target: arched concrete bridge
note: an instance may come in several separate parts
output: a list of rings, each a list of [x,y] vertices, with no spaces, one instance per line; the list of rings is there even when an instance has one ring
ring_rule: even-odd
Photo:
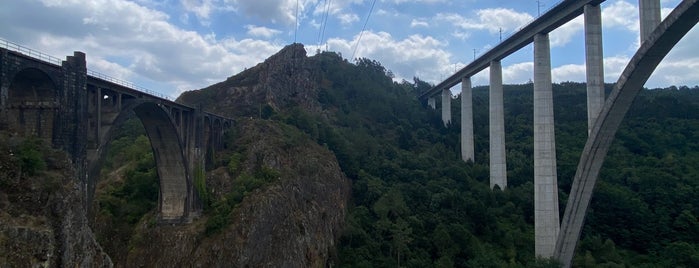
[[[91,203],[99,176],[99,171],[112,137],[112,131],[134,113],[142,122],[151,144],[160,183],[158,218],[163,223],[185,223],[201,211],[201,203],[194,187],[195,172],[201,172],[214,151],[222,148],[222,139],[225,131],[233,124],[232,120],[172,101],[155,93],[137,89],[133,84],[96,73],[86,69],[85,53],[76,52],[64,60],[60,60],[0,39],[5,47],[0,47],[0,129],[19,136],[36,136],[50,142],[53,146],[69,153],[75,166],[88,210]]]
[[[503,189],[507,186],[505,153],[504,122],[501,60],[530,43],[534,42],[534,118],[535,252],[537,256],[557,258],[566,268],[570,266],[599,171],[620,123],[634,99],[656,67],[677,42],[699,21],[699,5],[696,0],[683,0],[661,24],[660,17],[660,0],[639,0],[641,46],[628,65],[617,82],[609,98],[605,100],[603,79],[601,13],[599,5],[605,0],[565,0],[507,39],[431,89],[421,94],[431,108],[436,108],[435,96],[441,93],[442,118],[445,125],[451,121],[450,107],[451,95],[449,88],[462,83],[461,122],[461,143],[462,159],[466,161],[474,159],[472,96],[470,77],[490,66],[489,118],[490,148],[490,188],[497,186]],[[549,40],[548,33],[584,13],[587,81],[588,129],[589,136],[580,159],[563,219],[559,222],[554,123]]]

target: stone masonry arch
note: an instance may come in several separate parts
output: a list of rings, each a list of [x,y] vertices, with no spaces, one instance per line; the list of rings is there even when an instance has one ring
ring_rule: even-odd
[[[54,139],[55,126],[59,104],[57,95],[60,91],[58,90],[57,83],[50,75],[39,69],[30,67],[31,68],[25,68],[15,74],[12,79],[7,94],[7,101],[5,117],[6,123],[5,129],[20,136],[35,136],[46,140],[50,142]]]
[[[185,158],[177,127],[167,110],[159,104],[144,100],[134,99],[124,104],[119,114],[114,121],[111,128],[106,132],[105,137],[99,146],[99,152],[96,160],[91,158],[89,180],[91,184],[88,190],[94,196],[94,186],[99,178],[99,170],[104,160],[115,129],[127,120],[132,110],[142,123],[146,131],[147,136],[151,144],[153,154],[155,159],[160,188],[158,206],[158,217],[160,222],[183,222],[190,212],[189,204],[191,203],[189,192],[191,187]]]

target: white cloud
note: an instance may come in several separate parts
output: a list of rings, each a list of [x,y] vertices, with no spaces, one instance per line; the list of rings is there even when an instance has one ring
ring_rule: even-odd
[[[584,30],[584,16],[579,16],[556,29],[550,33],[550,43],[551,47],[561,47],[569,43],[572,39],[574,35]]]
[[[342,24],[345,25],[349,25],[353,23],[354,22],[359,21],[359,18],[357,14],[351,13],[342,13],[344,14],[339,14],[337,17]]]
[[[245,27],[248,31],[247,32],[248,35],[255,37],[260,37],[269,39],[273,36],[278,34],[282,32],[281,31],[261,26],[250,25],[246,25]]]
[[[213,0],[181,0],[181,3],[184,9],[188,12],[194,13],[200,20],[207,21],[211,13],[214,9],[214,4]]]
[[[327,8],[329,14],[333,14],[333,15],[342,13],[346,11],[350,6],[354,5],[358,5],[364,3],[364,0],[330,0],[329,4],[330,5],[326,7],[324,3],[322,4],[318,4],[312,13],[315,15],[325,14],[326,8]],[[324,2],[327,0],[321,0]]]
[[[398,80],[402,79],[411,80],[414,75],[426,81],[435,82],[446,75],[453,73],[453,63],[449,63],[450,54],[443,48],[443,43],[429,36],[413,35],[401,40],[394,39],[389,33],[383,32],[374,32],[368,31],[363,34],[360,45],[358,46],[355,58],[363,57],[378,60],[385,67],[393,72]],[[348,40],[336,38],[332,38],[328,40],[328,44],[331,50],[338,51],[348,58],[352,55],[358,36],[355,36],[353,40]]]
[[[602,23],[603,27],[610,28],[615,28],[622,29],[634,32],[639,32],[638,7],[628,2],[622,0],[615,2],[608,6],[602,9]]]
[[[164,13],[152,10],[132,2],[112,0],[98,0],[89,2],[75,1],[44,1],[45,5],[34,5],[31,11],[38,17],[44,18],[40,22],[33,21],[35,17],[27,17],[20,13],[16,14],[8,13],[5,19],[26,25],[15,32],[0,25],[0,31],[17,41],[53,55],[71,55],[73,50],[80,50],[87,54],[88,68],[120,78],[139,81],[151,79],[149,84],[157,84],[169,89],[165,94],[175,96],[182,91],[203,87],[222,80],[248,67],[253,66],[281,48],[281,46],[266,41],[246,39],[238,40],[231,38],[219,41],[215,41],[215,35],[208,34],[204,36],[195,32],[181,29],[168,22],[169,17]],[[68,34],[56,34],[51,26],[42,22],[51,22],[56,20],[62,21],[61,25]],[[18,9],[27,8],[17,1]]]
[[[224,0],[225,3],[231,6],[234,6],[239,15],[255,17],[269,23],[287,25],[293,25],[296,21],[297,3],[299,14],[303,14],[307,4],[308,5],[314,4],[316,1],[312,0],[299,2],[296,0]]]
[[[585,65],[579,64],[565,64],[567,65],[562,65],[552,69],[551,74],[552,72],[552,81],[556,83],[564,82],[569,81],[586,81],[586,69]]]
[[[494,9],[481,9],[476,12],[476,19],[472,19],[453,13],[441,13],[436,16],[436,19],[446,21],[461,29],[470,30],[486,30],[491,33],[499,33],[501,29],[505,33],[514,31],[525,25],[534,19],[530,14],[517,12],[511,9],[499,8]]]
[[[465,40],[470,37],[470,34],[468,32],[455,30],[455,31],[452,32],[451,35],[452,36],[456,38],[461,40]]]
[[[410,26],[411,28],[420,27],[428,27],[429,25],[429,24],[426,20],[422,19],[412,19]]]

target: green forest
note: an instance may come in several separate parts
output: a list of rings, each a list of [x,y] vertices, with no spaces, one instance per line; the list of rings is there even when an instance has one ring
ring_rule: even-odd
[[[343,171],[351,179],[352,191],[344,232],[337,246],[337,265],[346,267],[556,267],[556,262],[534,258],[533,189],[532,84],[506,85],[504,89],[508,186],[504,191],[489,189],[488,146],[488,92],[486,87],[474,87],[475,163],[460,161],[459,116],[460,99],[452,100],[452,124],[444,128],[438,110],[431,109],[416,96],[432,86],[416,77],[411,81],[394,82],[391,73],[378,62],[364,58],[350,64],[336,53],[325,52],[314,56],[321,74],[318,100],[326,114],[313,114],[300,108],[284,111],[265,110],[260,119],[295,127],[335,154]],[[699,171],[697,165],[699,158],[699,86],[643,90],[624,120],[606,160],[595,191],[574,262],[575,267],[699,267],[699,197]],[[569,82],[553,85],[560,212],[562,216],[579,156],[587,136],[585,84]],[[126,172],[133,178],[152,177],[152,157],[138,149],[140,131],[135,134],[136,144],[117,139],[113,144],[109,165],[127,159],[141,159]],[[137,200],[153,189],[153,184],[141,181],[142,187],[113,186],[99,198],[104,214],[132,223],[137,216],[126,214],[116,209],[121,199]],[[204,212],[216,216],[226,205],[210,203]],[[152,207],[155,199],[141,202]]]

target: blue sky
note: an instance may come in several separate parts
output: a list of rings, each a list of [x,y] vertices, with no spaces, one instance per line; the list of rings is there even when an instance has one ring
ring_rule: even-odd
[[[414,75],[435,84],[471,61],[475,56],[498,44],[501,30],[504,38],[556,4],[559,0],[375,0],[71,0],[5,0],[0,11],[0,38],[61,58],[80,50],[87,54],[88,68],[175,97],[184,91],[201,88],[220,81],[258,63],[294,41],[305,44],[309,55],[314,55],[319,48],[339,52],[346,58],[363,57],[378,60],[399,79],[411,80]],[[602,4],[605,81],[614,83],[639,45],[637,0],[608,0]],[[585,73],[584,61],[583,20],[579,17],[551,33],[553,81],[584,81]],[[694,28],[673,50],[658,68],[646,86],[661,87],[699,84],[699,56],[694,45],[699,43],[699,32]],[[531,44],[503,60],[503,83],[524,83],[532,78],[532,49]],[[681,0],[661,0],[664,17]],[[474,86],[488,83],[487,69],[473,77]],[[359,42],[359,36],[373,3],[373,10]]]

